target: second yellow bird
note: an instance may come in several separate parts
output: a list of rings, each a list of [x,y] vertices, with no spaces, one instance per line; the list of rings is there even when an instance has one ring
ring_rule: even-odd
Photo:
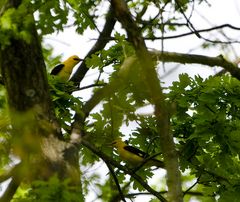
[[[121,159],[132,165],[136,167],[141,165],[142,164],[145,166],[154,166],[163,168],[165,167],[164,162],[154,158],[151,158],[150,155],[132,146],[130,146],[128,145],[119,138],[112,142],[113,148],[114,146],[117,150]]]
[[[83,61],[83,59],[81,59],[76,55],[74,55],[70,57],[62,63],[54,67],[50,74],[52,75],[56,75],[57,76],[62,80],[64,81],[68,81],[72,72],[73,69],[75,65],[76,65],[81,61]]]

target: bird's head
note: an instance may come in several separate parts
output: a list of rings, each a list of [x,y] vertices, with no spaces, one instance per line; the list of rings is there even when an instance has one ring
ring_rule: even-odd
[[[76,55],[74,55],[70,57],[64,62],[71,63],[75,66],[77,64],[81,61],[82,61],[84,60],[80,58]]]

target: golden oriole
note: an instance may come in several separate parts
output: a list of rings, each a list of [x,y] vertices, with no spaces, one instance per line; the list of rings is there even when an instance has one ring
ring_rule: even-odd
[[[52,75],[56,75],[57,76],[63,80],[65,81],[69,80],[70,76],[75,65],[79,63],[81,61],[83,61],[83,59],[80,59],[78,56],[74,55],[70,57],[66,60],[60,64],[54,67],[50,74]]]
[[[141,164],[145,166],[155,166],[159,167],[164,168],[165,166],[163,162],[154,158],[151,158],[150,155],[141,150],[138,149],[132,146],[127,145],[126,143],[121,140],[121,138],[118,138],[112,142],[113,148],[114,146],[119,154],[119,155],[122,159],[123,160],[132,165],[136,166],[140,166]]]

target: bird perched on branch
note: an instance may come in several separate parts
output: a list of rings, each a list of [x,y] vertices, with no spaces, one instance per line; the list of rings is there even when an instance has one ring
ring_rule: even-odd
[[[74,55],[70,57],[66,60],[60,64],[54,67],[50,74],[52,75],[56,75],[57,76],[61,79],[65,81],[69,80],[70,76],[75,65],[79,63],[81,61],[83,61],[83,59],[81,59],[76,55]]]
[[[116,148],[118,153],[119,153],[120,158],[130,164],[136,166],[142,166],[140,165],[149,166],[154,166],[164,168],[165,166],[163,162],[154,158],[151,158],[151,156],[143,151],[136,148],[132,146],[130,146],[124,142],[123,142],[121,138],[118,138],[112,142],[112,146]]]

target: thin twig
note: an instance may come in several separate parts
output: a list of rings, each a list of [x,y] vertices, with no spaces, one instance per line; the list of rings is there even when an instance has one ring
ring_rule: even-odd
[[[179,9],[186,21],[189,28],[198,38],[202,38],[202,37],[199,33],[198,31],[197,33],[197,31],[191,22],[189,18],[187,18],[187,17],[179,2],[177,1],[179,0],[175,0],[175,2]]]
[[[121,188],[118,180],[112,167],[108,161],[105,161],[106,164],[113,178],[118,190],[120,196],[123,201],[126,202],[124,195]]]
[[[184,37],[195,34],[195,32],[191,31],[192,32],[188,32],[176,35],[168,36],[164,36],[157,37],[159,36],[149,37],[143,37],[145,41],[146,40],[166,40],[179,38]],[[240,27],[237,27],[230,24],[222,24],[222,25],[211,27],[209,28],[196,30],[197,33],[202,33],[212,31],[219,29],[228,28],[235,30],[240,30]],[[240,43],[240,41],[236,40],[227,41],[211,40],[212,42],[217,43],[229,44],[236,43]],[[107,39],[110,40],[117,40],[113,37],[111,37]],[[180,24],[180,26],[186,26],[187,24],[183,23],[185,24]]]
[[[201,175],[197,178],[196,182],[185,191],[183,193],[183,197],[194,187],[197,185],[201,176]]]
[[[108,85],[105,83],[100,83],[98,84],[93,84],[81,87],[76,90],[83,90],[94,87],[100,87]]]

